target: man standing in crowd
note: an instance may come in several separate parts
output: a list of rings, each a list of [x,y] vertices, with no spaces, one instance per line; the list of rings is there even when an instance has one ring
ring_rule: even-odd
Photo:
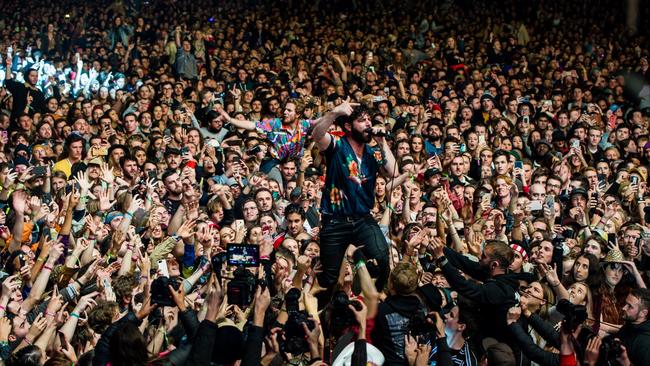
[[[388,273],[388,255],[386,241],[376,222],[369,213],[373,206],[375,181],[382,167],[389,177],[395,177],[396,162],[385,138],[385,131],[383,127],[371,128],[371,117],[369,111],[348,99],[334,110],[337,116],[336,121],[345,133],[342,137],[336,137],[327,132],[334,120],[327,119],[315,125],[312,137],[326,157],[327,174],[322,201],[323,228],[320,233],[323,272],[320,278],[323,285],[329,286],[335,282],[348,243],[352,242],[359,246],[363,246],[363,250],[367,257],[376,260],[381,271],[376,284],[379,289],[384,286]],[[377,145],[373,147],[368,144],[373,138]]]

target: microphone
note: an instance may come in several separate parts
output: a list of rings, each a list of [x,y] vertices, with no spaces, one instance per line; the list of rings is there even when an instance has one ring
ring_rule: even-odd
[[[387,134],[383,131],[376,131],[371,128],[368,128],[364,131],[366,132],[372,136],[385,137],[386,135]]]

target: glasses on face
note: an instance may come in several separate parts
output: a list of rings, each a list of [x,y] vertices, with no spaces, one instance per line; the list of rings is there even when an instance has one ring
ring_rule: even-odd
[[[608,266],[609,269],[614,271],[623,273],[625,275],[629,273],[629,271],[620,263],[610,263]]]
[[[607,206],[610,206],[616,203],[616,201],[614,200],[606,200],[605,203]]]

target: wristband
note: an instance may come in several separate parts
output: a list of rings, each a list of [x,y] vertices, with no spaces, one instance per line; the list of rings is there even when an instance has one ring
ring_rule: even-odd
[[[363,260],[359,261],[355,266],[356,271],[357,270],[366,265],[364,261]]]
[[[2,311],[6,311],[6,307],[1,305],[0,306],[0,310]]]
[[[75,312],[71,312],[70,315],[72,317],[74,317],[78,319],[80,318],[80,315],[79,314]]]
[[[43,269],[46,269],[51,271],[53,269],[52,267],[47,265],[48,264],[44,264],[43,267]]]
[[[131,218],[133,218],[133,214],[127,211],[127,212],[124,213],[124,216],[127,217],[127,216]]]
[[[363,254],[361,250],[357,250],[353,253],[352,258],[354,263],[365,262],[366,258],[364,254]]]
[[[44,313],[45,313],[46,317],[56,317],[56,314],[52,313],[51,313],[46,310]]]
[[[262,256],[260,256],[260,260],[270,260],[270,257],[266,255]]]

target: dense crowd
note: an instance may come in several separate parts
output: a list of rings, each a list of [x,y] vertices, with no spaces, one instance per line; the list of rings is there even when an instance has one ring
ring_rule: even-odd
[[[0,8],[0,259],[0,361],[7,365],[368,365],[650,365],[650,211],[649,166],[650,81],[648,24],[650,5],[640,2],[636,32],[626,27],[625,7],[613,1],[288,1],[129,0],[64,2],[4,2]]]

